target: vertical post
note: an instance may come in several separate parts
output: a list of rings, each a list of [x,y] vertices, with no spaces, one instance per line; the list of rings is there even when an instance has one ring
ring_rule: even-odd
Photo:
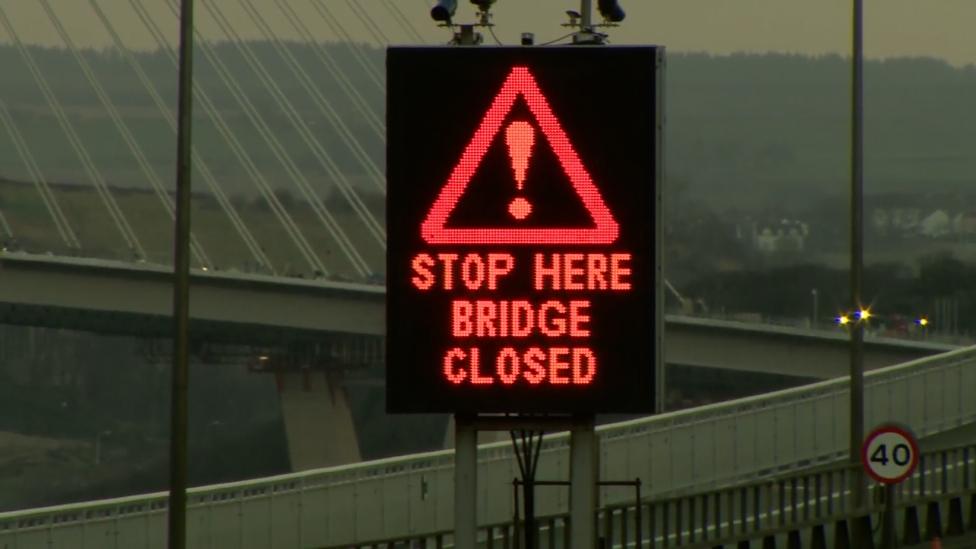
[[[860,466],[860,449],[864,435],[863,335],[864,323],[859,313],[863,304],[861,296],[863,257],[863,0],[853,0],[852,102],[851,147],[851,249],[850,279],[851,291],[851,307],[857,312],[851,326],[850,371],[850,460],[855,466],[851,479],[852,504],[857,508],[864,504],[865,496],[864,476]]]
[[[886,484],[884,490],[885,505],[884,510],[882,526],[882,549],[895,549],[897,544],[896,528],[895,523],[895,484]]]
[[[655,237],[655,298],[654,355],[655,413],[663,413],[666,409],[666,386],[667,382],[665,356],[665,322],[664,307],[665,299],[664,240],[665,214],[663,204],[663,188],[666,184],[664,164],[665,160],[664,147],[665,96],[666,90],[665,80],[666,76],[664,50],[662,46],[656,49],[655,87],[656,91],[655,119],[656,123],[654,138],[655,178],[656,183],[654,191]]]
[[[643,549],[642,520],[641,484],[641,479],[636,477],[635,482],[636,501],[635,516],[635,537],[636,549]]]
[[[580,12],[581,18],[581,28],[584,32],[588,32],[592,30],[592,0],[581,0],[581,8]]]
[[[596,545],[596,533],[595,522],[597,499],[597,442],[595,433],[593,416],[577,417],[571,432],[570,448],[570,525],[572,529],[570,549],[593,549]]]
[[[543,438],[543,431],[539,431],[537,436],[534,431],[528,431],[527,442],[523,436],[523,449],[528,449],[524,456],[526,473],[524,477],[525,483],[525,501],[526,549],[536,549],[538,545],[538,530],[535,511],[535,483],[539,457],[540,457]],[[536,435],[539,439],[536,443]]]
[[[193,0],[182,0],[180,16],[180,40],[177,150],[177,186],[174,239],[173,348],[170,439],[170,492],[168,510],[168,549],[183,549],[186,545],[187,434],[188,418],[189,308],[189,260],[191,180],[192,63]]]
[[[535,512],[535,485],[533,476],[531,475],[524,479],[523,489],[524,493],[525,518],[524,522],[525,542],[525,549],[536,549],[537,531]]]
[[[477,466],[477,431],[473,421],[469,417],[458,414],[455,418],[455,533],[454,546],[458,549],[476,549]]]

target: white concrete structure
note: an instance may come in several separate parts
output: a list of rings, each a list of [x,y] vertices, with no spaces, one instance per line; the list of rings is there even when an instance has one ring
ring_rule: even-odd
[[[325,372],[306,371],[279,374],[279,393],[292,471],[303,471],[327,465],[358,463],[361,459],[355,427],[345,390],[338,381]]]

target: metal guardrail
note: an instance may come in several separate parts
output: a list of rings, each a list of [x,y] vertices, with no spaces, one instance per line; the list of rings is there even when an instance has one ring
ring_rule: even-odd
[[[191,489],[189,499],[188,536],[190,547],[318,547],[408,535],[421,536],[450,529],[453,523],[453,452],[441,451],[253,480]],[[601,479],[642,478],[648,497],[656,499],[682,496],[834,462],[847,455],[847,379],[837,379],[779,392],[599,427],[601,443]],[[921,437],[976,421],[976,350],[972,347],[869,372],[866,376],[866,424],[893,421],[909,425]],[[165,493],[0,514],[0,542],[22,549],[38,547],[135,548],[159,546],[165,521]],[[507,495],[517,471],[509,443],[497,443],[479,448],[479,513],[483,524],[504,524],[512,515],[512,501]],[[568,435],[563,433],[547,436],[543,443],[538,478],[568,478]],[[555,516],[567,510],[568,495],[558,490],[537,499],[538,516]],[[601,500],[610,506],[626,502],[626,494],[602,489]]]
[[[863,507],[855,508],[850,504],[850,481],[856,467],[845,463],[822,469],[670,498],[604,507],[598,510],[596,520],[602,547],[613,548],[657,549],[732,546],[740,542],[780,537],[794,538],[794,547],[826,547],[826,539],[836,539],[838,524],[847,529],[848,546],[861,547],[880,541],[880,530],[871,529],[870,523],[879,524],[884,503],[880,486],[872,487],[872,497]],[[895,505],[903,516],[899,522],[905,526],[898,539],[922,538],[917,509],[926,504],[957,501],[956,511],[950,511],[948,525],[940,516],[928,527],[958,535],[967,528],[960,508],[964,498],[976,499],[976,444],[923,453],[915,473],[895,488]],[[566,513],[539,517],[536,547],[552,549],[568,548],[572,526]],[[426,535],[383,539],[340,546],[344,548],[431,547],[453,547],[453,536],[449,530]],[[517,549],[522,546],[524,532],[516,520],[482,527],[478,533],[479,546],[486,548],[500,547]],[[869,536],[872,541],[852,539],[852,520],[869,526],[860,535]],[[800,533],[810,531],[807,540]],[[816,540],[818,536],[825,544],[819,545]],[[976,529],[975,522],[967,527]]]

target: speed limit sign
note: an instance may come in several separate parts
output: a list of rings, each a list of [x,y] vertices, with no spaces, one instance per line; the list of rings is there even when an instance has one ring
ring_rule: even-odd
[[[879,482],[887,484],[897,484],[912,474],[917,466],[919,458],[919,451],[917,442],[912,434],[907,430],[899,426],[887,425],[876,428],[866,437],[861,450],[862,462],[869,475]]]

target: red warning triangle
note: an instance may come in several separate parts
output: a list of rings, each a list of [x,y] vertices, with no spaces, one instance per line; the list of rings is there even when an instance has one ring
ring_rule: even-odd
[[[618,225],[545,98],[527,67],[515,66],[498,93],[434,203],[421,226],[421,236],[429,244],[609,244],[617,239],[619,232]],[[505,119],[512,110],[519,95],[523,97],[573,188],[594,221],[594,226],[585,228],[503,228],[483,227],[447,228],[446,223],[500,130]]]

